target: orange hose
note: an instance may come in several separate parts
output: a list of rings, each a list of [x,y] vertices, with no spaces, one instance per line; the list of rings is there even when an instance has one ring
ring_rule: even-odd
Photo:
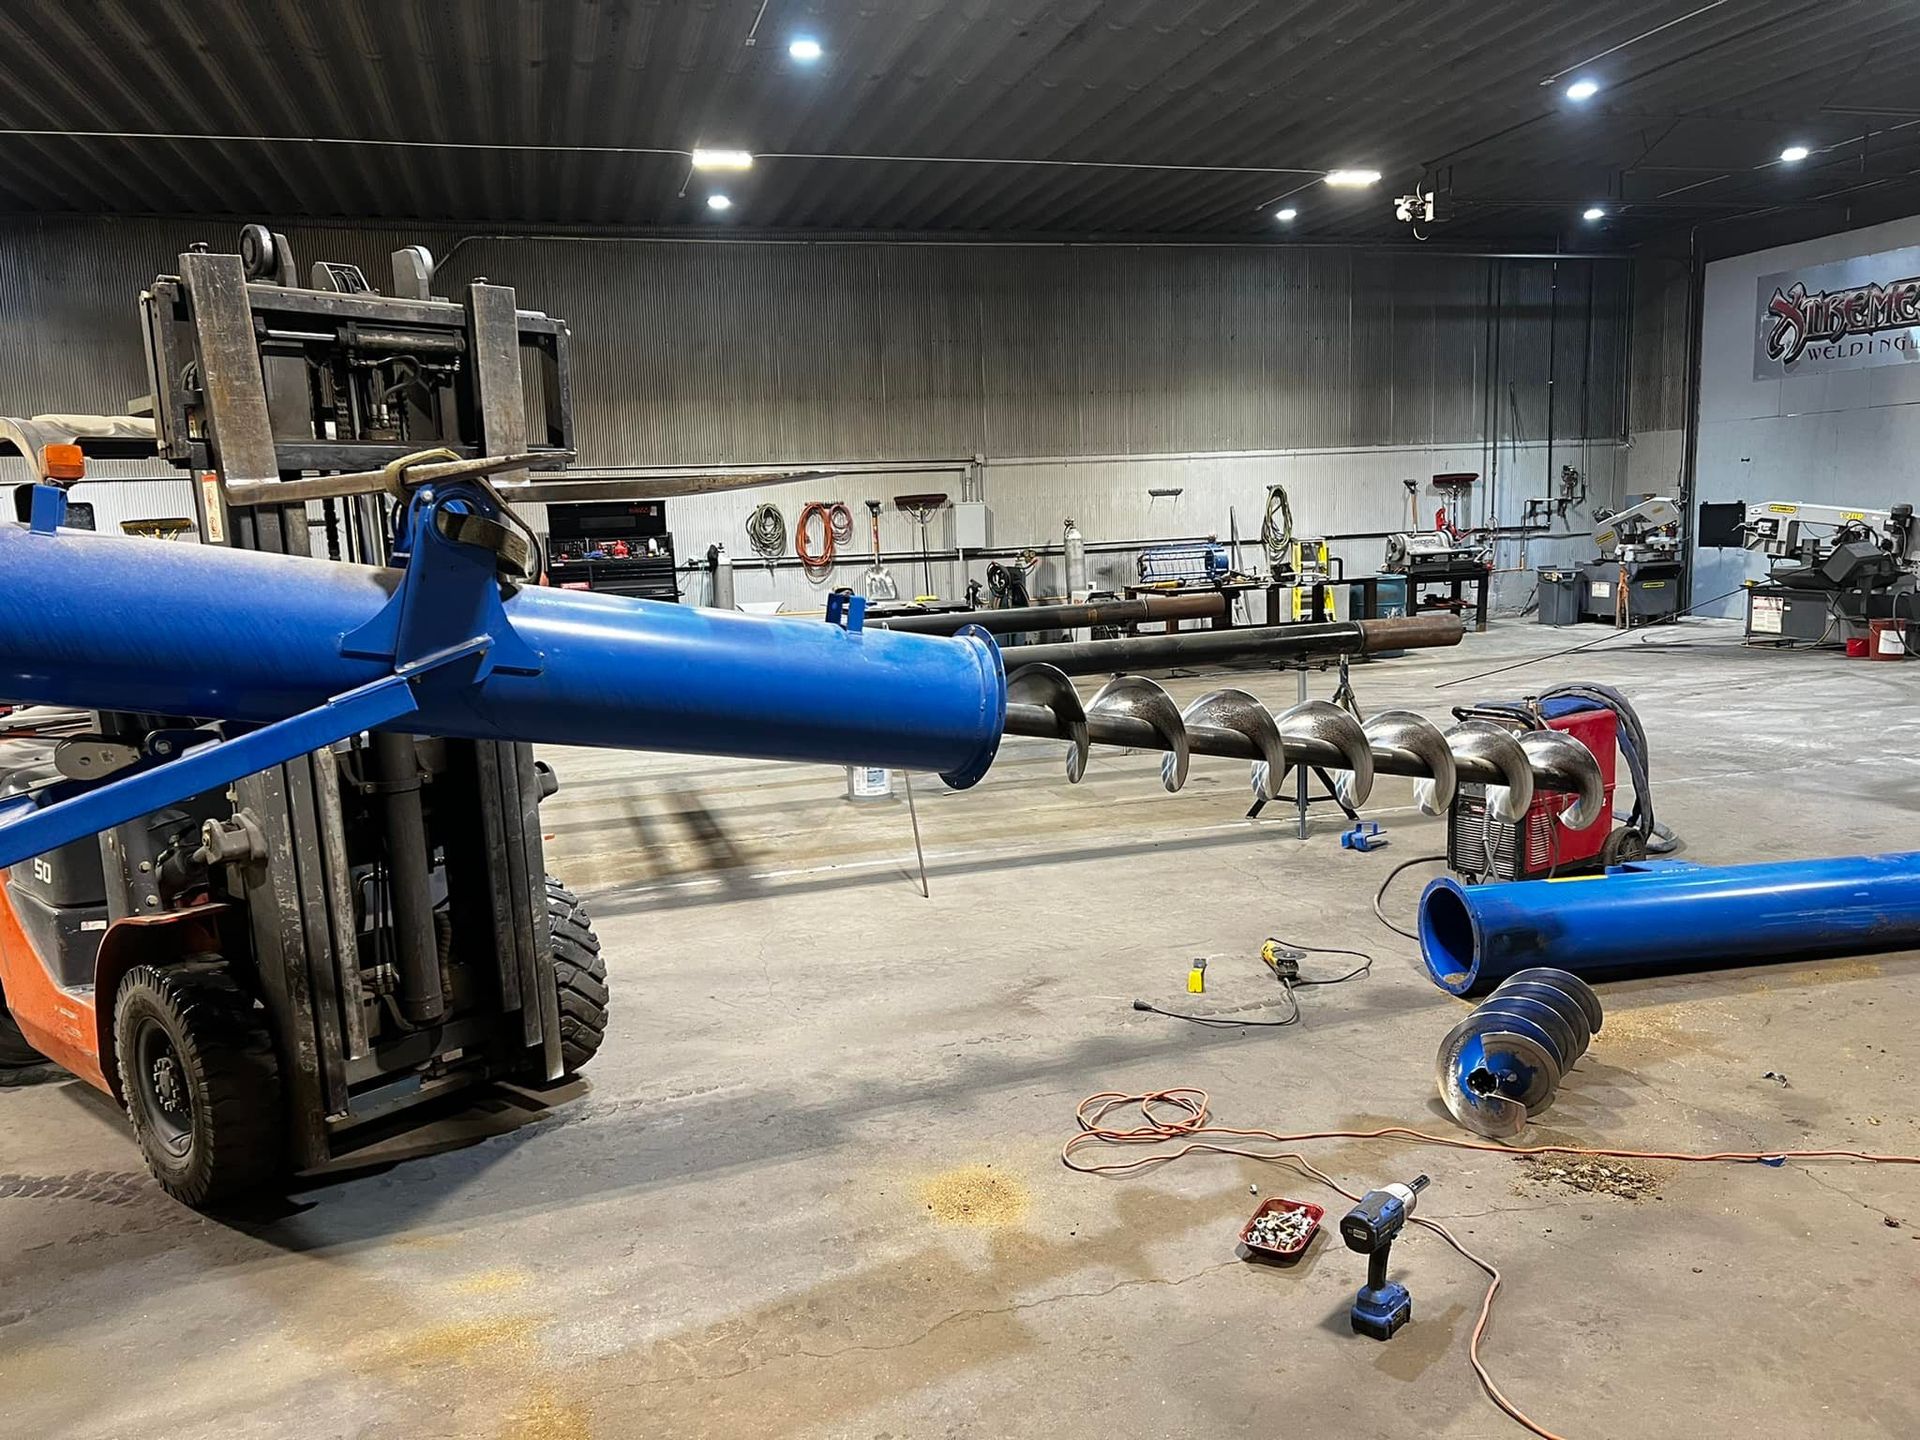
[[[1144,1093],[1100,1092],[1084,1099],[1076,1109],[1077,1132],[1064,1143],[1060,1156],[1065,1167],[1080,1173],[1119,1175],[1157,1166],[1196,1153],[1220,1154],[1289,1165],[1352,1200],[1361,1198],[1295,1152],[1266,1152],[1197,1138],[1211,1136],[1264,1141],[1283,1145],[1334,1139],[1398,1139],[1450,1148],[1520,1157],[1551,1154],[1696,1163],[1783,1163],[1787,1160],[1846,1159],[1872,1163],[1920,1165],[1920,1156],[1833,1149],[1756,1152],[1670,1152],[1550,1145],[1520,1147],[1432,1134],[1397,1125],[1370,1130],[1330,1130],[1292,1133],[1211,1125],[1208,1093],[1196,1087],[1178,1086]],[[1416,1216],[1413,1222],[1432,1231],[1490,1278],[1469,1343],[1469,1364],[1495,1406],[1541,1440],[1565,1440],[1526,1414],[1499,1388],[1481,1359],[1480,1350],[1502,1282],[1502,1274],[1491,1262],[1466,1247],[1452,1232],[1436,1221]],[[1184,1138],[1188,1143],[1134,1160],[1096,1163],[1075,1160],[1076,1152],[1090,1144],[1161,1145]],[[1125,1129],[1107,1125],[1108,1116],[1127,1106],[1137,1106],[1141,1123]],[[1174,1116],[1160,1118],[1170,1108]]]

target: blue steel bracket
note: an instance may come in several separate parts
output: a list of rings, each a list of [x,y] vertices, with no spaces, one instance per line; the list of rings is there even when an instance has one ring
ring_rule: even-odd
[[[843,629],[850,633],[858,633],[863,630],[868,598],[846,590],[835,590],[827,596],[826,617],[827,623]]]
[[[414,493],[396,538],[396,558],[404,560],[399,586],[377,616],[343,638],[342,653],[350,657],[388,660],[402,675],[439,673],[439,684],[476,684],[495,669],[524,674],[540,674],[544,659],[515,632],[502,604],[496,551],[454,536],[463,521],[473,516],[500,526],[500,508],[481,486],[456,481],[443,487],[424,486]],[[459,654],[472,662],[465,670],[443,669],[441,661]]]
[[[400,720],[418,709],[413,687],[437,669],[460,670],[477,649],[472,646],[442,656],[412,673],[395,673],[335,697],[321,705],[231,739],[210,738],[174,758],[168,758],[183,732],[167,731],[168,746],[155,746],[131,768],[101,782],[64,781],[0,801],[0,870],[4,868],[368,730]]]
[[[44,480],[35,484],[32,489],[29,529],[34,534],[52,534],[67,523],[68,499],[65,488],[59,484]]]

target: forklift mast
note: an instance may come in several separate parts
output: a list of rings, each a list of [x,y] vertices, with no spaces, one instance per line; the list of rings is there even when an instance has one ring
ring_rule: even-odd
[[[224,796],[202,797],[244,925],[252,978],[278,1047],[293,1167],[310,1168],[353,1146],[370,1124],[435,1095],[502,1074],[556,1080],[564,1071],[537,804],[554,784],[526,743],[434,739],[378,732],[341,742],[236,781]],[[237,255],[196,247],[140,296],[158,454],[191,473],[200,540],[232,548],[387,565],[400,505],[393,494],[365,491],[282,502],[280,488],[311,496],[315,477],[367,472],[431,449],[462,459],[531,453],[556,466],[571,458],[572,423],[566,324],[517,307],[511,288],[475,282],[457,301],[432,295],[432,258],[414,246],[393,255],[393,294],[378,294],[356,266],[320,261],[302,287],[286,236],[247,226]],[[164,915],[169,899],[158,887],[166,829],[139,820],[104,832],[99,839],[114,917]],[[101,715],[102,734],[137,744],[159,717]],[[208,595],[209,606],[246,605],[246,595]]]

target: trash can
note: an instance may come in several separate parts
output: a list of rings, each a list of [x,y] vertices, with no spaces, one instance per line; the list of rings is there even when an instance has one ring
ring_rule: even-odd
[[[1377,614],[1382,618],[1404,617],[1407,613],[1408,584],[1405,576],[1383,575],[1377,576],[1376,587]],[[1360,602],[1359,588],[1355,585],[1354,605],[1357,610]]]
[[[1542,568],[1538,569],[1538,622],[1553,626],[1568,626],[1580,623],[1582,610],[1581,575],[1577,569]]]

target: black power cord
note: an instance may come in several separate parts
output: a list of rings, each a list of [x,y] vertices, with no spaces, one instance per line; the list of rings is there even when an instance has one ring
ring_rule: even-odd
[[[1416,865],[1428,863],[1445,863],[1448,858],[1444,853],[1413,858],[1402,862],[1391,869],[1383,880],[1373,899],[1374,913],[1381,923],[1398,934],[1417,941],[1419,937],[1416,932],[1404,928],[1387,917],[1382,907],[1385,895],[1393,880],[1406,870]]]
[[[1282,1018],[1275,1020],[1240,1019],[1229,1016],[1192,1014],[1158,1007],[1143,999],[1135,999],[1132,1006],[1135,1010],[1215,1028],[1278,1028],[1296,1024],[1300,1018],[1298,1003],[1290,982],[1284,982],[1290,1011]]]
[[[1269,936],[1262,944],[1261,959],[1284,989],[1287,1011],[1280,1019],[1240,1019],[1231,1015],[1202,1015],[1162,1008],[1140,998],[1132,1002],[1132,1009],[1214,1028],[1281,1028],[1299,1023],[1302,1018],[1296,988],[1333,985],[1364,977],[1370,973],[1375,958],[1366,952],[1342,948],[1307,946]],[[1307,954],[1341,955],[1359,959],[1362,963],[1343,974],[1325,977],[1304,977],[1299,972],[1299,960]]]

